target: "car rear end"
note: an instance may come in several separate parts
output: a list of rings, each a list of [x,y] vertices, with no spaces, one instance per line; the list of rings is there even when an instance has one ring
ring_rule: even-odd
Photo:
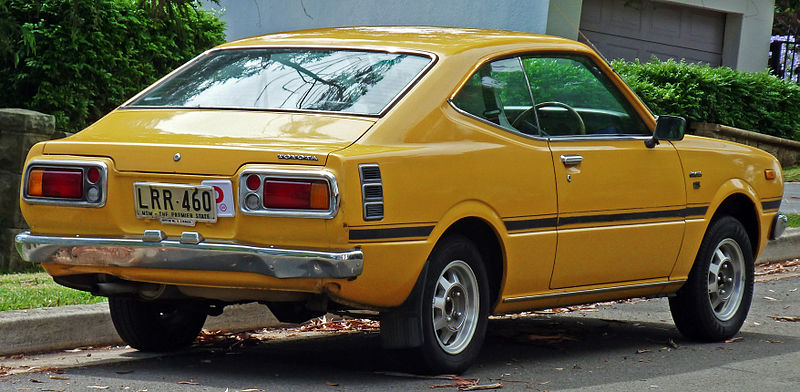
[[[348,242],[347,216],[363,219],[364,200],[360,192],[353,194],[350,210],[342,213],[342,181],[360,191],[363,179],[357,162],[328,161],[330,155],[349,146],[362,135],[396,102],[433,63],[432,55],[349,49],[229,47],[205,53],[85,130],[67,139],[37,144],[28,155],[20,196],[22,211],[32,230],[16,237],[18,250],[27,261],[39,262],[60,284],[106,296],[136,296],[153,300],[200,299],[211,305],[251,301],[271,303],[303,302],[315,298],[334,298],[341,285],[360,277],[364,264],[363,251]],[[368,307],[379,305],[367,298],[344,300]]]

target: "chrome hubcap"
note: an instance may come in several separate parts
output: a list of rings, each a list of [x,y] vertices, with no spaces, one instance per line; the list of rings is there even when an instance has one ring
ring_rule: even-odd
[[[732,318],[738,309],[744,294],[744,284],[745,274],[744,257],[741,249],[737,242],[729,238],[718,244],[713,254],[708,273],[708,294],[711,308],[719,320],[726,321]]]
[[[470,266],[461,260],[456,260],[449,263],[444,269],[440,275],[435,286],[432,304],[433,328],[440,347],[449,354],[458,354],[466,348],[471,340],[477,326],[479,306],[479,296],[477,280]]]

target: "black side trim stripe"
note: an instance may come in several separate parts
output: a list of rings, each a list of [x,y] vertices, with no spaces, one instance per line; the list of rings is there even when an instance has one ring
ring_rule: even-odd
[[[349,239],[352,240],[396,239],[401,238],[428,237],[433,230],[434,226],[430,225],[431,226],[423,226],[396,228],[364,229],[351,229],[349,233]]]
[[[777,199],[779,200],[769,201],[763,201],[761,202],[763,211],[764,210],[772,210],[779,209],[782,199]]]
[[[511,221],[504,221],[505,226],[508,231],[524,230],[537,229],[552,228],[556,226],[557,222],[557,217],[552,217],[550,218],[543,218],[523,220]]]
[[[668,218],[675,218],[700,217],[704,216],[708,210],[708,206],[697,206],[680,209],[656,211],[596,215],[584,216],[541,218],[525,220],[504,221],[507,230],[512,231],[553,228],[567,225],[593,223],[610,223],[637,220]]]
[[[708,206],[698,206],[696,207],[689,207],[685,209],[685,217],[705,216],[708,210]]]

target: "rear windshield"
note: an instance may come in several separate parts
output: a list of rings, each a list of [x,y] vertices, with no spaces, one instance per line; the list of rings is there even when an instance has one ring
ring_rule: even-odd
[[[129,104],[128,107],[227,108],[325,111],[371,115],[379,114],[414,81],[432,60],[424,56],[411,54],[348,50],[330,50],[299,48],[281,49],[260,48],[215,51],[203,56]]]

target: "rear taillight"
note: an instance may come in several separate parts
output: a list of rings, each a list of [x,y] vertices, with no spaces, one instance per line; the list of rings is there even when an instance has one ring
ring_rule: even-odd
[[[265,208],[327,210],[330,206],[328,190],[328,184],[324,181],[315,181],[295,180],[269,179],[264,180],[263,204]]]
[[[83,198],[83,172],[79,169],[38,168],[31,170],[28,183],[28,195],[32,196],[69,199],[74,199],[78,200]]]
[[[106,166],[102,163],[96,162],[84,162],[39,160],[31,162],[27,167],[25,182],[23,186],[23,198],[30,204],[52,204],[79,205],[93,207],[98,207],[103,205],[105,201],[105,195],[107,172]]]
[[[262,171],[248,170],[241,175],[240,186],[240,208],[244,214],[301,217],[310,217],[331,218],[335,215],[338,204],[338,196],[336,182],[332,174],[326,171],[298,171],[266,170]]]

